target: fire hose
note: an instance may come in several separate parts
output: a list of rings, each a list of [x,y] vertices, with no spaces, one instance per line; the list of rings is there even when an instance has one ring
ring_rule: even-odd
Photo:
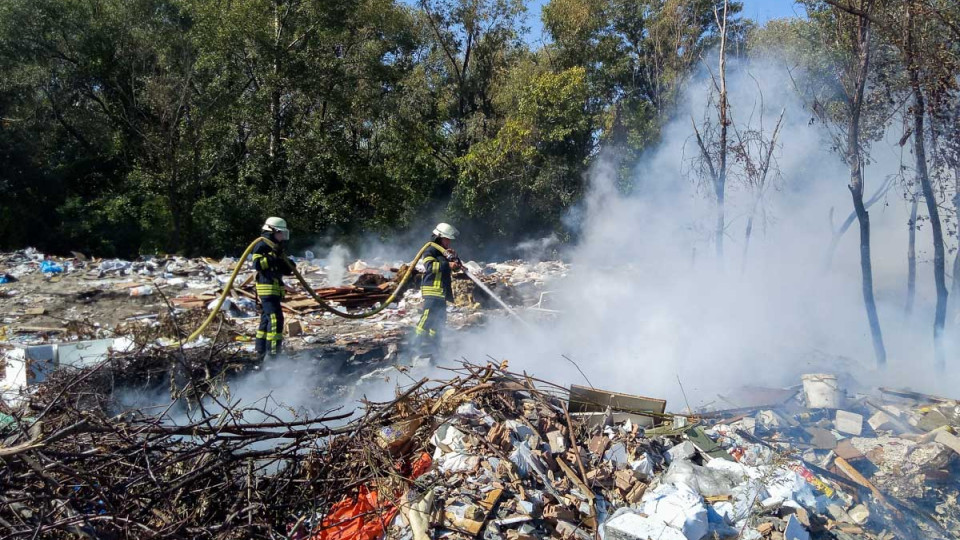
[[[417,253],[414,259],[407,267],[399,282],[391,295],[377,307],[371,310],[360,313],[352,313],[339,310],[327,302],[312,289],[298,270],[295,265],[291,265],[293,274],[304,289],[325,311],[342,318],[355,320],[367,318],[377,315],[394,302],[415,271],[416,266],[428,248],[433,247],[440,251],[447,258],[450,252],[441,246],[433,242],[427,242]],[[221,294],[214,305],[210,314],[195,332],[189,335],[180,345],[191,342],[202,334],[205,329],[213,322],[230,292],[244,262],[257,245],[262,242],[275,249],[275,243],[263,237],[259,237],[248,245],[240,257]],[[526,324],[521,317],[475,277],[463,269],[467,277],[493,298],[513,316]]]

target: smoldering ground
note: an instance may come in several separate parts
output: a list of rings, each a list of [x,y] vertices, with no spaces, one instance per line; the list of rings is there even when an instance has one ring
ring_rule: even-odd
[[[894,186],[870,209],[875,290],[890,363],[885,370],[876,369],[862,297],[857,224],[842,237],[831,263],[826,262],[833,232],[853,208],[847,186],[849,174],[824,126],[811,121],[812,113],[798,98],[784,67],[767,61],[732,65],[727,76],[733,120],[738,130],[761,129],[769,136],[781,111],[784,119],[775,156],[780,175],[772,178],[755,221],[749,252],[744,250],[746,221],[755,196],[738,178],[735,162],[728,183],[724,257],[718,259],[713,241],[714,202],[706,185],[698,181],[692,164],[697,152],[690,117],[700,123],[707,109],[711,83],[705,72],[690,82],[673,121],[664,127],[662,142],[645,156],[633,172],[631,185],[624,191],[616,179],[617,156],[601,155],[589,173],[587,198],[571,214],[580,228],[577,242],[562,253],[572,264],[570,276],[549,286],[558,316],[537,322],[532,329],[508,318],[493,318],[485,329],[453,335],[444,352],[444,359],[509,359],[512,366],[558,383],[586,383],[573,362],[585,373],[592,385],[618,391],[668,398],[671,411],[716,401],[717,394],[742,385],[794,385],[802,372],[847,372],[864,384],[887,384],[952,394],[957,382],[957,369],[937,374],[933,366],[933,294],[930,233],[922,228],[917,235],[919,259],[916,306],[911,316],[905,314],[909,206],[903,195],[911,175],[909,146],[901,146],[902,127],[893,123],[882,140],[872,144],[865,177],[868,195],[894,175]],[[290,381],[309,381],[312,389],[326,381],[295,362],[287,369],[247,376],[233,384],[233,396],[251,402],[269,394],[278,402],[301,403],[315,392]],[[346,255],[339,250],[337,265],[352,257],[402,259],[421,245],[411,236],[392,242],[370,241]],[[400,379],[366,386],[364,392],[389,396]],[[539,252],[556,249],[551,239],[524,246]],[[950,359],[960,358],[956,342],[947,342]],[[349,409],[359,394],[341,397]],[[471,256],[470,245],[457,245],[462,255]],[[953,336],[959,323],[951,320]]]
[[[781,111],[785,114],[776,157],[782,175],[765,194],[748,253],[744,256],[744,232],[753,194],[732,173],[728,185],[724,257],[718,260],[712,240],[714,213],[712,193],[690,173],[697,151],[690,119],[702,119],[712,84],[704,74],[690,83],[674,121],[664,128],[662,143],[636,166],[628,195],[623,195],[614,176],[616,155],[599,159],[589,174],[589,191],[582,208],[580,242],[567,253],[573,266],[569,278],[555,285],[554,304],[563,314],[531,331],[508,320],[496,322],[479,335],[465,336],[449,350],[448,356],[509,358],[515,367],[559,381],[587,384],[566,356],[578,363],[594,385],[618,391],[667,397],[675,411],[685,407],[678,377],[692,405],[716,400],[718,392],[748,384],[797,385],[801,373],[825,371],[849,372],[864,384],[883,383],[949,393],[957,384],[956,369],[937,374],[933,366],[933,313],[932,246],[927,229],[918,231],[917,307],[909,318],[905,313],[909,208],[903,197],[902,179],[870,210],[875,288],[890,363],[883,372],[876,369],[862,297],[858,229],[855,223],[840,242],[831,264],[826,263],[832,232],[852,209],[848,170],[834,150],[825,127],[811,120],[812,112],[799,101],[784,67],[755,61],[733,66],[727,76],[734,122],[741,131],[763,125],[768,137]],[[866,175],[868,196],[892,174],[909,178],[910,150],[899,145],[903,130],[895,124],[871,149]],[[956,343],[948,343],[950,359],[960,357]]]

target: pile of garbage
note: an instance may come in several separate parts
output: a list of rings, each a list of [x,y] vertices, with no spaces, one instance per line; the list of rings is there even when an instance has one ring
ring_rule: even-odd
[[[53,257],[31,248],[10,253],[0,253],[0,301],[8,300],[10,308],[2,322],[16,332],[25,327],[24,333],[59,333],[62,328],[49,324],[34,324],[45,308],[49,315],[56,296],[73,295],[76,304],[92,305],[107,297],[133,297],[144,307],[165,307],[168,303],[183,309],[210,309],[238,262],[231,257],[219,260],[173,256],[143,256],[134,261],[89,258],[77,252],[71,257]],[[305,257],[294,257],[298,269],[313,289],[328,302],[348,310],[368,309],[385,301],[396,289],[399,277],[406,268],[402,263],[356,261],[341,268],[331,265],[307,252]],[[482,264],[471,261],[465,265],[492,290],[512,306],[534,306],[539,300],[542,289],[553,279],[563,279],[569,267],[561,262],[525,263],[521,261]],[[230,296],[221,309],[227,316],[254,327],[256,321],[241,321],[256,316],[255,274],[249,264],[244,264]],[[450,322],[455,326],[467,323],[467,312],[481,308],[496,309],[497,305],[461,273],[455,280],[458,311]],[[301,321],[301,329],[323,317],[322,307],[292,280],[282,308],[289,318]],[[397,303],[374,320],[410,324],[421,302],[415,274]],[[125,318],[147,319],[157,314],[144,310]],[[102,315],[115,324],[116,310],[107,310]],[[295,325],[293,335],[299,334]]]
[[[455,413],[442,419],[430,439],[435,467],[417,482],[442,486],[406,495],[407,519],[394,522],[388,536],[397,538],[460,537],[552,538],[673,539],[734,538],[839,539],[898,538],[955,538],[960,531],[958,440],[951,430],[960,425],[956,401],[909,393],[913,405],[889,406],[866,418],[848,410],[823,408],[836,403],[815,403],[817,391],[766,389],[778,399],[777,406],[700,415],[666,415],[659,400],[573,386],[567,392],[535,387],[532,379],[500,370],[488,383],[493,394],[484,393],[481,384],[461,396]],[[898,440],[896,422],[919,426],[934,417],[928,433]],[[916,492],[899,491],[894,481],[920,486]],[[858,447],[875,454],[871,459],[850,449]],[[812,375],[811,380],[832,380],[830,375]],[[847,406],[858,410],[862,400]],[[902,448],[897,455],[887,448]]]
[[[223,349],[191,349],[183,359],[172,353],[147,360],[142,353],[113,354],[105,365],[55,373],[23,406],[3,410],[0,521],[13,537],[86,535],[214,538],[279,537],[302,539],[552,538],[633,540],[729,538],[805,540],[811,538],[861,539],[954,538],[958,535],[958,402],[891,388],[848,399],[829,375],[807,375],[804,387],[751,390],[762,404],[721,411],[669,414],[664,400],[574,385],[565,387],[508,370],[507,363],[450,367],[451,380],[419,379],[407,368],[391,402],[365,402],[362,411],[290,416],[233,403],[224,389],[225,374],[238,361]],[[125,386],[145,384],[130,377],[161,377],[166,369],[179,384],[179,401],[189,403],[190,414],[151,409],[118,411],[110,391],[119,376]]]

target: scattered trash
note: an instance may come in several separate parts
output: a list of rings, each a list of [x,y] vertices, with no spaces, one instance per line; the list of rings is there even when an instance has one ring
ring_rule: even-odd
[[[40,264],[40,269],[41,273],[46,274],[58,274],[63,273],[64,270],[62,266],[50,260],[45,260]]]
[[[832,409],[836,409],[842,406],[843,396],[843,391],[839,388],[836,376],[827,374],[807,374],[802,376],[803,389],[806,400],[807,406],[812,409],[821,408]]]
[[[132,288],[128,291],[130,296],[148,296],[153,295],[156,291],[154,287],[149,285],[145,285]]]
[[[325,315],[313,299],[293,290],[284,299],[286,347],[309,346],[317,362],[338,362],[354,370],[353,389],[376,382],[405,384],[391,402],[364,401],[363,410],[318,418],[274,419],[274,411],[243,409],[208,414],[195,407],[189,429],[152,409],[109,409],[116,390],[172,387],[191,405],[222,390],[222,378],[238,370],[272,370],[270,364],[252,364],[252,337],[259,322],[253,272],[243,267],[214,329],[173,358],[164,348],[210,310],[238,261],[146,256],[133,261],[56,258],[26,250],[5,255],[5,276],[21,280],[20,293],[4,298],[4,400],[0,421],[8,493],[22,493],[16,505],[0,505],[0,517],[20,536],[31,537],[42,522],[54,534],[77,534],[75,516],[85,516],[86,535],[125,537],[132,522],[176,536],[209,536],[228,529],[238,537],[425,539],[429,538],[590,539],[601,531],[605,539],[693,538],[887,540],[894,538],[952,538],[960,536],[960,404],[954,399],[889,388],[855,388],[846,374],[807,374],[787,388],[743,387],[720,397],[735,408],[668,412],[666,401],[634,394],[643,388],[539,387],[525,374],[510,372],[504,363],[453,367],[450,380],[415,381],[416,367],[394,364],[401,337],[418,315],[421,296],[414,286],[378,318],[346,325]],[[397,266],[375,260],[351,264],[353,286],[332,286],[314,258],[298,263],[323,297],[351,310],[381,303],[396,287]],[[543,284],[569,270],[563,263],[494,263],[468,263],[472,272],[519,306],[540,306]],[[461,307],[450,312],[452,325],[468,325],[484,306],[482,294],[465,280],[455,280]],[[112,298],[131,305],[116,325],[62,316],[64,309],[110,309]],[[63,269],[53,281],[41,270],[47,260]],[[129,335],[136,347],[115,347],[114,334]],[[42,425],[31,432],[32,419],[44,410]],[[43,465],[43,475],[29,465],[30,458]],[[67,308],[50,299],[69,298]]]

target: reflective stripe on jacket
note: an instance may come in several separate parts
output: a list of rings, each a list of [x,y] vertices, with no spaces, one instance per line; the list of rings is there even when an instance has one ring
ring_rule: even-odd
[[[257,273],[256,278],[256,290],[259,297],[271,296],[284,296],[285,292],[282,276],[293,274],[293,262],[284,256],[279,245],[274,244],[276,248],[265,242],[259,242],[254,250],[252,258],[253,266]],[[264,232],[263,237],[269,239],[270,233]]]
[[[422,260],[425,270],[421,283],[421,292],[424,297],[444,298],[449,301],[454,301],[451,282],[451,270],[449,262],[436,248],[431,247],[425,252],[425,256]]]

